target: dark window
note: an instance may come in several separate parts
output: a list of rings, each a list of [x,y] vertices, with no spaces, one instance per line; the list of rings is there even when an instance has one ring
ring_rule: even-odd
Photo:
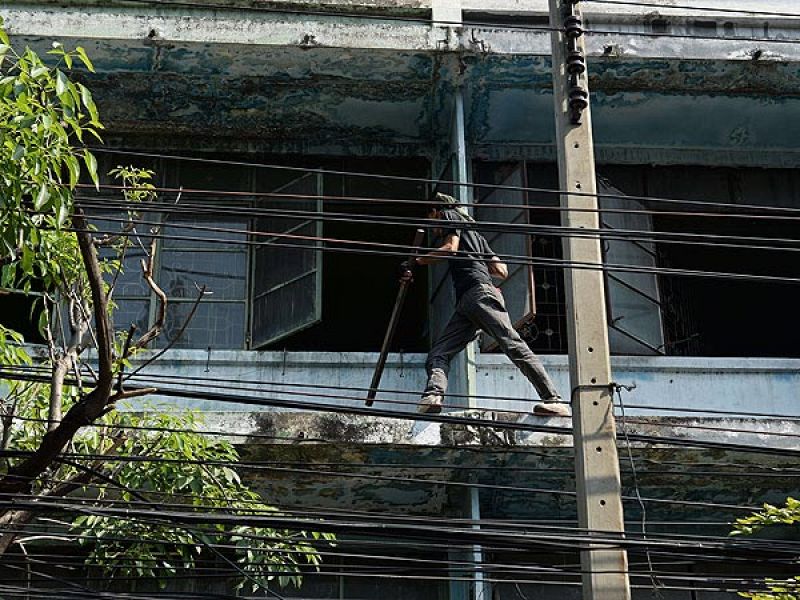
[[[800,175],[790,169],[733,169],[700,167],[618,166],[600,165],[597,172],[607,180],[606,192],[623,197],[601,199],[601,207],[629,209],[635,212],[603,214],[605,228],[633,231],[641,240],[606,241],[606,262],[640,269],[627,275],[610,269],[607,284],[611,353],[735,357],[800,357],[797,345],[796,307],[800,304],[800,286],[778,281],[782,278],[800,278],[796,249],[800,248],[800,234],[793,219],[733,217],[746,211],[724,206],[659,203],[625,196],[659,197],[721,203],[762,205],[768,207],[800,207]],[[534,268],[536,319],[519,331],[536,352],[566,352],[563,271],[539,264]],[[559,196],[542,191],[528,193],[531,224],[560,225]],[[554,190],[559,188],[556,165],[528,163],[528,186]],[[562,259],[560,236],[544,232],[531,237],[532,257]],[[476,162],[473,169],[477,181],[499,183],[507,164]],[[709,272],[707,276],[644,273],[651,268]],[[712,274],[764,275],[778,280],[758,281],[721,276]],[[762,246],[735,248],[732,244]],[[749,243],[747,237],[761,239]]]

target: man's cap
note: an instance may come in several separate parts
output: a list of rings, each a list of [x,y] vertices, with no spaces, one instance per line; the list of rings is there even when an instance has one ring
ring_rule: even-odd
[[[445,210],[454,210],[462,217],[466,220],[474,222],[474,220],[465,207],[463,207],[457,199],[452,196],[439,192],[434,195],[435,204]]]

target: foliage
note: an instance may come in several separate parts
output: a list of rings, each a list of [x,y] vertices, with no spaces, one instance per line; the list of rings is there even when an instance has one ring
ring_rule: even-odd
[[[99,248],[99,281],[90,272],[86,245],[71,227],[77,219],[73,193],[83,169],[97,185],[97,162],[83,143],[87,135],[98,139],[102,126],[90,91],[65,73],[78,62],[91,72],[94,67],[82,47],[69,52],[56,43],[50,53],[58,63],[50,67],[31,49],[19,53],[12,48],[0,23],[0,285],[27,292],[42,290],[40,329],[48,343],[49,354],[43,359],[30,357],[21,334],[0,324],[0,358],[3,368],[35,364],[53,372],[51,383],[0,380],[5,397],[0,398],[3,430],[2,447],[37,453],[97,389],[95,382],[67,379],[66,373],[80,374],[89,340],[97,341],[98,322],[111,323],[114,284],[123,266],[123,257],[139,203],[156,201],[151,172],[128,165],[111,172],[122,182],[123,196],[131,205],[117,235],[91,234],[91,252]],[[55,447],[54,460],[31,482],[30,493],[43,497],[77,493],[89,507],[68,524],[79,535],[89,554],[87,561],[114,575],[163,579],[181,569],[191,569],[203,557],[221,556],[220,545],[232,556],[242,576],[240,584],[256,589],[276,577],[280,585],[300,585],[302,568],[317,567],[321,558],[313,542],[330,542],[333,536],[257,527],[210,525],[197,529],[179,527],[159,519],[115,518],[91,513],[91,506],[125,506],[130,502],[143,503],[157,516],[160,508],[252,514],[276,513],[258,494],[242,482],[234,467],[240,456],[228,441],[198,433],[202,418],[192,411],[173,413],[147,405],[123,411],[113,411],[115,398],[107,394],[97,411],[73,429],[64,443]],[[107,376],[116,379],[138,349],[122,332],[111,344]],[[14,511],[0,511],[0,555],[4,551],[2,525],[13,522]],[[70,342],[60,332],[65,322],[73,332]],[[15,469],[27,459],[8,460],[7,470]],[[126,457],[147,457],[143,461],[115,459]],[[115,393],[123,399],[121,382]],[[60,425],[53,420],[64,411]]]
[[[769,504],[765,504],[763,509],[747,517],[741,518],[734,523],[731,535],[752,535],[768,527],[785,526],[793,526],[800,523],[800,500],[788,497],[784,506],[776,506]],[[800,576],[796,576],[790,579],[784,580],[766,579],[765,584],[769,591],[763,592],[750,592],[740,593],[741,596],[755,600],[800,600]]]
[[[56,42],[48,53],[58,58],[56,66],[48,66],[30,47],[19,53],[12,47],[0,21],[0,161],[0,255],[7,258],[12,266],[4,275],[4,284],[14,278],[28,291],[35,280],[46,286],[75,276],[74,264],[60,264],[55,258],[74,255],[63,246],[75,243],[71,238],[58,234],[72,212],[73,190],[80,178],[83,164],[92,181],[97,182],[97,162],[91,152],[83,146],[84,135],[88,134],[97,139],[102,128],[91,92],[84,85],[71,81],[63,69],[71,69],[76,59],[91,71],[95,69],[82,47],[69,52]]]
[[[212,548],[219,546],[232,550],[232,558],[242,570],[239,585],[248,586],[254,591],[274,579],[283,587],[290,584],[301,587],[303,568],[316,568],[321,562],[315,543],[334,541],[333,535],[312,532],[280,530],[265,527],[209,525],[198,528],[180,528],[158,519],[158,510],[199,511],[213,510],[241,515],[274,515],[278,509],[266,504],[259,494],[243,483],[234,466],[240,459],[238,452],[228,440],[202,434],[203,416],[190,410],[169,413],[158,407],[142,405],[134,412],[131,407],[110,413],[75,437],[71,450],[74,455],[107,456],[100,468],[87,459],[70,459],[37,483],[36,493],[44,493],[54,485],[69,480],[83,471],[74,465],[101,469],[105,477],[82,487],[82,496],[97,501],[98,506],[135,504],[139,508],[153,508],[153,519],[123,519],[91,514],[76,516],[69,525],[88,551],[87,564],[100,565],[109,576],[142,577],[163,581],[178,571],[192,569],[200,558],[215,558]],[[47,384],[38,384],[25,390],[19,412],[26,417],[12,433],[11,443],[16,450],[32,449],[45,432],[47,416]],[[73,403],[77,397],[74,388],[67,398]],[[125,460],[125,457],[146,457],[146,460]]]

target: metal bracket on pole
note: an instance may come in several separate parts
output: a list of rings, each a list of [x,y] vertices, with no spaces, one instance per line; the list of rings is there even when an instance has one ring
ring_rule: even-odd
[[[624,535],[620,477],[613,410],[603,270],[567,268],[564,274],[567,299],[567,325],[570,344],[570,382],[573,417],[576,481],[579,527],[591,533]],[[562,225],[572,229],[599,230],[599,222],[594,155],[583,30],[578,0],[550,0],[550,14],[556,131],[561,195]],[[624,550],[607,545],[591,545],[581,551],[583,600],[630,600],[627,556]],[[602,266],[600,240],[598,236],[563,237],[564,257],[568,263]]]

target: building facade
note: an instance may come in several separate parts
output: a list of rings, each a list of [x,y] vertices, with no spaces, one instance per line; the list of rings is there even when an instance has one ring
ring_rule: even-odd
[[[370,251],[370,244],[409,245],[426,199],[435,188],[473,204],[495,251],[518,258],[504,287],[510,312],[527,343],[541,356],[565,396],[569,390],[562,255],[547,3],[543,0],[395,0],[314,2],[27,0],[1,6],[0,12],[13,39],[45,52],[52,40],[85,46],[98,72],[77,75],[93,90],[107,132],[99,155],[103,172],[123,163],[153,168],[163,199],[187,210],[147,216],[162,227],[157,278],[170,299],[162,348],[180,331],[202,285],[209,291],[175,345],[146,371],[155,385],[187,389],[183,403],[206,411],[208,427],[244,437],[248,459],[309,464],[311,469],[252,475],[267,496],[298,506],[569,527],[575,525],[571,438],[563,433],[397,418],[412,411],[424,381],[424,355],[454,303],[444,266],[416,277],[376,405],[387,414],[352,415],[365,393],[394,300],[398,257]],[[800,14],[790,1],[705,0],[699,7],[588,2],[583,5],[603,228],[621,233],[603,241],[613,380],[632,389],[619,393],[625,517],[632,532],[725,534],[742,507],[781,501],[798,487],[789,469],[798,446],[800,366],[795,308],[800,302],[797,232],[792,209],[800,209]],[[513,561],[513,552],[501,549],[408,546],[383,550],[401,561],[391,585],[361,564],[362,577],[345,575],[360,560],[343,556],[330,559],[343,572],[312,576],[296,596],[306,598],[578,598],[570,554],[529,553],[528,572],[497,567]],[[535,393],[507,359],[483,339],[455,359],[450,414],[510,424],[530,409]],[[685,600],[735,597],[678,577],[693,570],[718,572],[724,589],[737,569],[689,556],[678,561],[663,597]],[[117,288],[117,326],[147,325],[155,318],[157,298],[132,275]],[[229,382],[219,390],[259,401],[259,406],[226,403],[189,393],[212,381]],[[634,597],[650,598],[651,579],[637,554]],[[675,443],[629,441],[629,436],[661,436]],[[114,222],[111,209],[96,216],[100,229]],[[773,454],[755,454],[747,448],[774,448]]]

